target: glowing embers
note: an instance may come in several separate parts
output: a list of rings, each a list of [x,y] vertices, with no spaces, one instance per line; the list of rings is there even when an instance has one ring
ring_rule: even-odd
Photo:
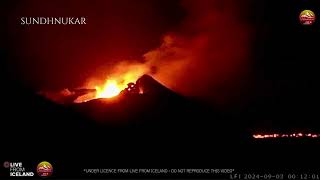
[[[297,133],[285,134],[281,134],[275,133],[273,134],[255,134],[254,133],[253,138],[257,139],[261,139],[276,138],[320,138],[320,134],[306,133]]]

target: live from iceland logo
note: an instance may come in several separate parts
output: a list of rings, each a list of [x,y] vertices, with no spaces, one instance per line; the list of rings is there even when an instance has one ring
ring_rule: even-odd
[[[40,177],[46,177],[51,176],[53,172],[53,168],[51,164],[50,163],[46,161],[43,161],[39,163],[37,167],[37,172]]]
[[[304,10],[300,13],[299,18],[302,25],[311,25],[315,22],[316,18],[315,13],[311,10]]]
[[[23,166],[22,162],[13,162],[5,161],[3,164],[4,168],[10,169],[9,170],[10,172],[10,176],[13,177],[30,177],[34,176],[34,172],[30,171],[26,171],[25,167]]]

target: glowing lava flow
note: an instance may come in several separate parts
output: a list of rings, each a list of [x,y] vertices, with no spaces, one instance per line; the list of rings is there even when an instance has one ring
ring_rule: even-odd
[[[116,96],[120,93],[122,89],[119,86],[115,80],[107,80],[104,86],[102,87],[104,88],[97,87],[99,86],[95,87],[96,89],[96,98],[110,98]]]
[[[255,134],[254,133],[253,138],[258,139],[276,138],[303,138],[301,137],[308,138],[320,138],[320,134],[315,134],[309,133],[305,134],[301,133],[282,134],[278,134],[276,133],[274,134]]]

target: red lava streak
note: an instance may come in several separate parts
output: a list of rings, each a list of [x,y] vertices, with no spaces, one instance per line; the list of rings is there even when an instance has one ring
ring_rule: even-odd
[[[275,133],[273,134],[255,134],[254,133],[253,138],[258,139],[276,138],[319,138],[320,136],[320,134],[304,133],[297,133],[285,134],[281,134]]]

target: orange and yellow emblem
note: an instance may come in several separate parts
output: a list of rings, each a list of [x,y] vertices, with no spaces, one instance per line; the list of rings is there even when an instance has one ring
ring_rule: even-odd
[[[315,21],[316,17],[313,11],[309,10],[303,10],[300,14],[299,18],[301,23],[301,24],[306,25],[312,25]]]
[[[46,177],[51,176],[53,172],[53,168],[51,164],[50,163],[46,161],[42,161],[42,162],[38,164],[37,168],[37,172],[40,177]]]

